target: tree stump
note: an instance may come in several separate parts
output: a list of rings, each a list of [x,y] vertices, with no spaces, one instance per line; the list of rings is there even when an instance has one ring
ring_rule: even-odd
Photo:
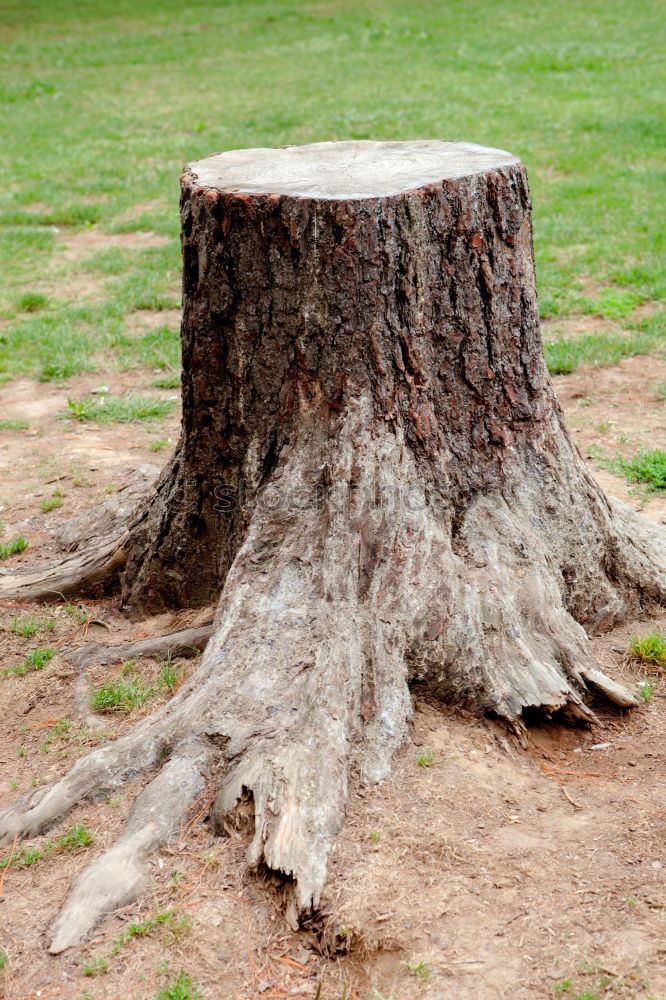
[[[162,769],[140,795],[123,839],[80,878],[54,929],[53,951],[75,943],[101,912],[136,894],[146,875],[139,861],[174,832],[184,810],[213,773],[221,776],[213,819],[220,832],[241,821],[252,825],[248,858],[288,877],[299,913],[317,906],[324,885],[328,855],[343,818],[352,768],[366,781],[382,780],[407,733],[413,684],[442,701],[464,704],[521,728],[525,711],[594,720],[587,698],[590,687],[623,707],[637,699],[596,667],[585,630],[604,630],[666,594],[666,549],[663,531],[602,493],[570,441],[543,362],[535,288],[529,194],[524,166],[510,153],[463,143],[416,141],[331,143],[229,152],[190,164],[181,179],[184,280],[182,433],[175,456],[123,538],[125,605],[132,609],[208,603],[220,593],[215,630],[196,673],[170,703],[127,734],[78,762],[67,777],[4,812],[0,825],[5,841],[42,831],[85,795],[159,765]]]

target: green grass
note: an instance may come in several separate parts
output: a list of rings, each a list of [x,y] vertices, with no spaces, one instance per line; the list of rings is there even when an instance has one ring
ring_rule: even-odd
[[[23,420],[4,419],[0,421],[0,431],[19,431],[28,429],[29,423]]]
[[[68,416],[72,419],[80,421],[94,421],[101,424],[116,423],[128,423],[149,420],[162,419],[172,411],[176,404],[175,400],[129,395],[123,398],[116,398],[108,396],[94,397],[80,401],[68,399]]]
[[[666,669],[666,637],[658,633],[654,633],[640,637],[634,637],[631,641],[628,652],[631,658],[640,662]]]
[[[177,663],[173,663],[170,657],[166,657],[168,658],[162,662],[158,679],[158,686],[171,693],[175,688],[181,673],[180,667]]]
[[[666,452],[656,449],[649,451],[640,449],[634,457],[628,460],[618,457],[613,463],[613,469],[625,478],[628,482],[639,484],[648,493],[658,492],[666,490]]]
[[[151,916],[142,921],[130,923],[126,929],[114,939],[111,955],[116,955],[131,941],[141,937],[152,935],[157,931],[161,931],[165,942],[172,943],[190,930],[191,924],[188,917],[177,910],[157,911]]]
[[[52,632],[55,628],[55,620],[51,618],[46,618],[34,615],[27,615],[20,617],[13,617],[7,626],[1,625],[0,629],[7,630],[23,638],[30,638],[40,631],[48,631]]]
[[[416,756],[417,763],[422,767],[428,767],[433,766],[436,762],[436,755],[431,749],[425,748],[417,753]]]
[[[183,4],[175,0],[4,1],[0,88],[4,127],[0,174],[0,320],[0,373],[61,381],[85,370],[148,365],[175,374],[180,366],[177,331],[137,333],[127,319],[133,310],[172,308],[179,300],[178,178],[183,162],[224,149],[347,138],[461,138],[514,151],[527,163],[533,197],[537,270],[542,315],[555,318],[595,312],[619,327],[601,342],[589,340],[575,352],[560,344],[549,349],[554,371],[585,361],[608,364],[624,354],[655,350],[664,340],[663,317],[641,330],[635,307],[664,297],[662,205],[664,201],[663,39],[653,0],[593,0],[589,3],[530,4],[523,0],[471,0],[464,4],[404,3],[400,0],[256,0]],[[166,245],[139,249],[103,246],[70,260],[63,249],[79,230],[92,226],[104,234],[151,230],[167,238]],[[94,293],[78,292],[80,275],[91,275],[98,283]],[[631,345],[613,342],[621,327],[629,329]]]
[[[646,704],[650,703],[653,694],[658,685],[654,680],[647,679],[639,683],[638,687],[640,696]]]
[[[203,995],[200,988],[187,973],[182,970],[175,977],[172,982],[162,987],[154,996],[154,1000],[203,1000]]]
[[[93,711],[104,713],[128,713],[142,706],[157,693],[154,686],[144,683],[140,677],[134,676],[127,680],[107,681],[90,694],[90,705]]]
[[[170,442],[168,439],[159,439],[150,443],[149,448],[150,452],[158,452],[169,446]]]
[[[83,826],[76,824],[69,832],[56,839],[48,839],[38,848],[24,848],[19,851],[14,851],[0,861],[0,870],[9,867],[30,867],[38,861],[44,860],[51,856],[66,853],[76,853],[90,846],[94,839],[91,833]]]
[[[62,493],[59,489],[53,491],[52,496],[43,498],[39,505],[42,512],[47,512],[62,507],[64,502]]]
[[[9,962],[9,956],[7,952],[4,948],[0,947],[0,972],[4,971],[4,969],[8,966]]]
[[[0,559],[8,558],[13,555],[23,552],[29,546],[26,540],[23,536],[19,536],[8,542],[0,544]]]
[[[7,676],[11,673],[17,676],[24,676],[30,672],[42,670],[46,665],[56,654],[56,650],[51,648],[43,647],[37,647],[26,657],[22,663],[12,668],[4,668],[3,672],[3,676]]]
[[[428,982],[432,976],[432,971],[429,963],[423,960],[418,961],[407,961],[404,963],[407,970],[417,977],[423,982]]]
[[[20,297],[17,303],[17,308],[22,311],[27,312],[35,312],[40,310],[48,305],[48,299],[43,294],[28,292]]]
[[[109,970],[109,960],[101,956],[96,956],[84,963],[82,971],[85,976],[92,977],[96,977],[106,975]]]
[[[625,357],[648,354],[653,351],[663,354],[666,349],[666,337],[663,332],[643,330],[629,335],[614,333],[586,334],[570,338],[558,338],[544,341],[544,352],[548,368],[551,374],[567,374],[576,370],[580,364],[585,363],[595,366],[605,366],[617,363]]]

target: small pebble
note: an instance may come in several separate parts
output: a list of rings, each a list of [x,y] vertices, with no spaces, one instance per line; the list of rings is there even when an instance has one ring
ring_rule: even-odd
[[[632,766],[633,767],[637,766],[637,764],[635,760],[628,760],[627,763],[628,766]]]

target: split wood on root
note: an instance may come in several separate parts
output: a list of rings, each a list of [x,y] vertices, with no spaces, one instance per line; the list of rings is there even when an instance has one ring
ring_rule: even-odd
[[[590,687],[622,707],[638,700],[597,667],[586,632],[606,629],[666,595],[666,537],[662,530],[602,493],[570,440],[543,362],[534,279],[530,202],[525,168],[510,154],[463,143],[421,142],[347,142],[225,153],[189,165],[182,178],[183,318],[183,421],[180,442],[152,494],[117,538],[66,563],[66,587],[57,570],[0,578],[0,594],[41,595],[50,587],[64,592],[121,578],[123,602],[132,612],[219,601],[214,630],[196,672],[167,704],[122,737],[81,759],[64,778],[7,809],[0,820],[3,840],[36,835],[86,797],[158,766],[158,774],[139,795],[122,838],[79,877],[54,927],[51,948],[55,953],[79,941],[103,912],[130,901],[147,879],[144,858],[177,832],[182,817],[214,776],[223,776],[212,814],[218,829],[246,824],[252,838],[247,857],[290,878],[293,908],[302,914],[320,903],[331,845],[342,824],[352,767],[368,782],[384,779],[407,732],[413,683],[443,701],[464,703],[518,727],[529,709],[594,720],[586,699]]]

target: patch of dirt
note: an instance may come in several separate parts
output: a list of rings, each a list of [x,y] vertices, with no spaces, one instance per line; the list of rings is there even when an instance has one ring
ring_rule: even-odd
[[[532,168],[541,182],[548,183],[558,183],[566,180],[570,175],[563,171],[559,170],[551,165],[539,166],[541,167]]]
[[[94,296],[98,297],[102,287],[104,279],[88,274],[77,272],[77,274],[69,280],[65,281],[59,281],[52,290],[52,294],[56,299],[71,300],[77,300]]]
[[[126,318],[127,325],[131,331],[142,331],[150,330],[165,326],[180,329],[182,314],[182,309],[167,309],[165,310],[140,310],[130,313]]]
[[[541,320],[542,338],[544,342],[556,338],[573,339],[584,334],[592,334],[613,333],[628,336],[633,335],[631,331],[623,329],[613,322],[597,314],[585,314],[562,319],[553,320],[547,319]]]
[[[52,383],[39,384],[26,379],[18,379],[0,387],[0,411],[3,419],[24,420],[30,425],[26,431],[0,431],[0,518],[5,524],[5,539],[23,534],[30,546],[23,554],[12,557],[12,563],[26,565],[50,561],[54,557],[50,545],[53,534],[65,521],[107,498],[109,494],[123,484],[134,468],[144,463],[164,465],[178,437],[179,415],[177,409],[163,420],[133,424],[102,425],[66,419],[68,399],[82,399],[100,385],[101,379],[99,373],[76,376],[63,387]],[[167,398],[177,396],[177,390],[157,390],[152,385],[154,377],[147,373],[130,372],[121,374],[105,373],[104,381],[113,396],[123,396],[129,391]],[[47,512],[41,511],[41,504],[53,496],[55,490],[61,493],[62,506]],[[150,450],[157,442],[168,442],[160,451]]]
[[[128,232],[108,234],[93,227],[83,230],[69,232],[61,229],[55,242],[61,246],[61,258],[70,261],[79,261],[87,254],[94,251],[114,247],[129,249],[142,249],[163,246],[169,242],[169,238],[151,231],[143,232]]]
[[[557,338],[562,338],[566,340],[573,339],[579,336],[589,334],[597,335],[607,333],[628,337],[635,336],[636,331],[625,328],[616,322],[596,313],[575,315],[560,319],[541,319],[542,340],[547,341]],[[662,310],[661,303],[651,300],[642,303],[631,310],[628,316],[633,322],[651,318]]]
[[[663,311],[663,305],[661,302],[654,300],[648,300],[641,303],[632,310],[632,317],[636,319],[647,319]]]
[[[87,989],[98,1000],[149,998],[167,981],[160,969],[185,969],[201,983],[206,1000],[288,1000],[292,997],[359,1000],[543,1000],[568,981],[564,995],[643,999],[666,996],[666,888],[665,677],[659,681],[648,705],[629,713],[600,711],[600,724],[587,730],[536,719],[525,749],[498,725],[417,700],[411,741],[398,754],[392,779],[376,788],[354,784],[345,827],[334,849],[323,908],[316,921],[295,934],[282,917],[282,888],[277,880],[250,872],[243,861],[248,836],[213,837],[207,818],[210,792],[175,844],[152,857],[150,886],[135,903],[104,918],[84,945],[55,957],[46,953],[47,933],[74,876],[118,835],[144,779],[111,790],[108,800],[82,803],[47,836],[55,839],[79,822],[95,836],[92,846],[77,853],[53,853],[31,866],[0,869],[3,922],[0,944],[10,955],[4,993],[13,1000],[78,1000]],[[105,680],[119,680],[123,668],[97,666],[81,673],[70,667],[62,650],[89,642],[116,643],[194,625],[208,609],[129,623],[112,600],[84,601],[78,614],[60,606],[0,606],[0,653],[0,798],[5,804],[62,774],[95,744],[120,734],[168,694],[163,690],[131,716],[90,717],[89,692]],[[151,452],[150,441],[177,437],[178,415],[156,424],[153,435],[141,424],[101,426],[58,420],[68,398],[81,398],[103,380],[98,376],[81,376],[62,387],[18,380],[0,388],[1,416],[30,421],[29,431],[2,432],[2,499],[6,538],[21,531],[31,543],[26,553],[3,564],[28,564],[57,558],[55,532],[69,519],[102,501],[143,463],[163,464],[171,449]],[[637,445],[666,447],[666,406],[654,394],[666,375],[666,361],[630,357],[613,368],[582,371],[554,379],[581,452],[595,445],[606,454],[632,454]],[[607,672],[634,688],[646,673],[624,657],[632,633],[666,629],[666,612],[594,639],[596,655]],[[175,937],[163,927],[124,943],[114,955],[114,943],[131,924],[172,908],[188,918],[191,927]],[[103,376],[113,395],[148,390],[154,375],[137,372]],[[50,616],[55,626],[26,639],[10,629],[12,617]],[[12,672],[37,645],[59,651],[43,669],[18,676]],[[589,465],[610,492],[641,506],[622,479]],[[162,664],[146,659],[134,665],[146,682],[157,682]],[[59,487],[64,507],[43,514],[38,505]],[[97,957],[110,961],[107,975],[86,977],[86,965]],[[643,510],[658,521],[666,517],[666,502],[652,497]],[[191,660],[176,665],[181,679],[197,665]]]
[[[627,459],[633,456],[638,448],[666,450],[666,402],[659,399],[658,388],[666,382],[666,360],[651,357],[636,356],[623,359],[616,365],[605,368],[582,366],[574,373],[553,377],[553,383],[564,408],[569,429],[576,444],[602,487],[659,523],[666,524],[666,497],[658,494],[647,495],[604,466],[618,457]]]

